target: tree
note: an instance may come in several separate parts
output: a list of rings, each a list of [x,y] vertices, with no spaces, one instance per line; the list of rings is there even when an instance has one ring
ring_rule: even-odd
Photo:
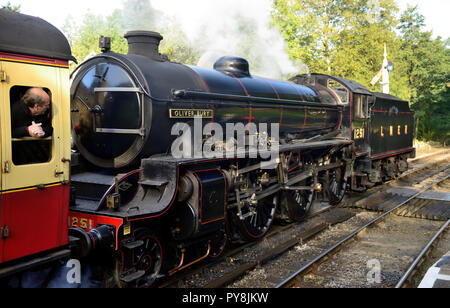
[[[383,59],[383,45],[387,43],[389,59],[394,62],[396,68],[391,74],[391,94],[409,101],[416,112],[418,134],[419,138],[450,143],[450,114],[449,109],[450,55],[449,40],[445,41],[440,38],[432,39],[432,33],[424,30],[425,20],[416,7],[409,8],[404,12],[399,20],[396,18],[398,9],[393,0],[274,0],[272,15],[273,22],[279,29],[288,44],[288,51],[291,58],[303,60],[310,68],[311,72],[330,74],[354,80],[364,85],[373,91],[379,91],[379,86],[371,87],[369,83],[372,78],[381,67]]]
[[[101,35],[111,37],[111,46],[114,51],[125,53],[127,52],[127,44],[119,27],[120,15],[115,12],[110,16],[106,17],[98,16],[88,11],[84,16],[83,20],[80,26],[75,25],[72,18],[68,18],[63,27],[63,31],[66,35],[72,48],[72,53],[79,63],[83,62],[87,58],[101,52],[99,46],[99,38]]]
[[[396,38],[395,29],[397,23],[396,16],[398,9],[393,1],[389,0],[369,1],[358,0],[349,2],[343,11],[344,17],[344,24],[338,36],[338,41],[336,44],[336,51],[332,60],[334,65],[333,74],[354,80],[364,85],[373,91],[379,92],[379,86],[373,87],[369,84],[376,72],[378,72],[382,65],[384,49],[384,44],[387,44],[390,60],[394,60],[398,47],[398,43]],[[391,76],[393,80],[392,85],[392,91],[396,92],[396,86],[401,85],[397,82],[393,82],[396,76],[395,71]],[[377,3],[375,7],[370,6],[373,3]]]
[[[201,53],[197,45],[191,43],[187,38],[180,25],[173,20],[168,18],[166,18],[161,26],[161,32],[164,38],[161,43],[160,52],[168,56],[171,61],[176,62],[192,65],[196,65],[199,60]]]
[[[439,37],[435,39],[432,38],[432,33],[424,30],[425,24],[425,19],[418,11],[417,7],[410,7],[402,14],[398,28],[402,34],[401,41],[401,64],[399,68],[407,78],[408,86],[410,90],[409,97],[413,108],[416,112],[418,138],[428,140],[433,140],[450,143],[450,102],[450,97],[448,83],[450,80],[450,63],[449,40],[444,41]]]
[[[127,40],[123,37],[125,33],[132,30],[145,30],[154,31],[158,28],[164,37],[161,45],[160,52],[168,55],[171,60],[180,62],[193,64],[199,57],[194,48],[189,47],[187,40],[179,26],[173,21],[169,23],[167,18],[163,18],[162,12],[156,11],[151,5],[149,1],[132,0],[128,0],[123,3],[123,8],[115,10],[110,16],[104,17],[99,15],[95,15],[89,11],[85,14],[81,25],[76,25],[72,18],[68,18],[62,30],[68,38],[71,46],[73,55],[81,62],[88,57],[100,53],[100,49],[98,46],[98,40],[100,36],[104,36],[111,37],[111,48],[114,52],[127,54],[128,50]]]
[[[8,1],[5,5],[1,5],[0,9],[4,9],[16,12],[20,12],[21,6],[22,5],[14,5],[10,3],[12,2]]]
[[[393,0],[323,0],[319,1],[311,0],[274,0],[272,13],[273,23],[277,26],[288,43],[288,52],[292,58],[304,61],[310,68],[311,72],[331,74],[355,80],[367,86],[375,73],[379,70],[381,66],[384,42],[392,48],[396,48],[395,39],[396,14],[398,9]]]
[[[288,52],[291,57],[295,59],[300,59],[306,63],[312,72],[323,72],[332,73],[332,66],[331,59],[335,50],[335,45],[338,40],[338,34],[342,27],[342,0],[324,0],[320,1],[310,0],[274,0],[272,15],[273,23],[277,25],[282,35],[288,43]]]

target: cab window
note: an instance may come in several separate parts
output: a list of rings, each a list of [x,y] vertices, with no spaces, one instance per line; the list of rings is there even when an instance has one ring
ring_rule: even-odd
[[[349,102],[349,92],[347,88],[337,81],[333,79],[328,79],[327,83],[327,87],[336,93],[336,94],[339,98],[341,102],[341,103],[345,104]]]
[[[328,89],[325,87],[319,84],[316,84],[316,91],[319,95],[323,103],[331,104],[335,104],[336,100],[336,95]]]
[[[361,95],[357,94],[359,95],[355,95],[354,110],[354,116],[355,118],[364,119],[368,118],[368,103],[369,97],[365,95]]]
[[[11,122],[12,158],[13,164],[17,166],[22,165],[45,163],[50,161],[52,157],[52,143],[53,127],[52,122],[51,91],[46,88],[42,89],[47,95],[49,99],[34,107],[30,107],[33,101],[30,97],[30,89],[35,88],[31,86],[13,86],[10,91]],[[35,129],[31,129],[30,126],[33,122],[37,125]]]

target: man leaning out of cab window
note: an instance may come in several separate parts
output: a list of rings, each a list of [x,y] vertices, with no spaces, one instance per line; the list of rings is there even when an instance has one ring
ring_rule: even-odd
[[[53,129],[51,125],[51,121],[49,113],[50,103],[50,96],[41,88],[29,88],[26,92],[22,99],[13,104],[11,112],[12,132],[12,138],[19,138],[28,137],[43,138],[49,137],[53,134]]]

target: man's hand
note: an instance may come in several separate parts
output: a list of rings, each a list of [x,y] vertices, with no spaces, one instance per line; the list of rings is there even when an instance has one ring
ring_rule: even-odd
[[[33,120],[32,125],[31,124],[28,128],[28,132],[31,137],[41,138],[42,137],[46,134],[45,133],[42,128],[42,123],[40,123],[36,124]]]

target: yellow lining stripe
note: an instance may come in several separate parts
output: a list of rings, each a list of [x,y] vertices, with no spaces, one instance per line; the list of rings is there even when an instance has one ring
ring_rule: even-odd
[[[2,194],[8,194],[12,193],[26,191],[35,190],[39,189],[35,186],[32,187],[19,189],[5,191],[1,191]],[[56,183],[58,184],[54,184],[44,185],[45,188],[56,187],[54,186],[59,186],[63,185],[60,183]]]
[[[42,65],[56,67],[65,68],[69,68],[69,66],[67,65],[52,64],[48,63],[38,62],[31,61],[21,60],[6,58],[0,58],[0,60],[5,61],[13,62],[24,63],[31,64]]]

